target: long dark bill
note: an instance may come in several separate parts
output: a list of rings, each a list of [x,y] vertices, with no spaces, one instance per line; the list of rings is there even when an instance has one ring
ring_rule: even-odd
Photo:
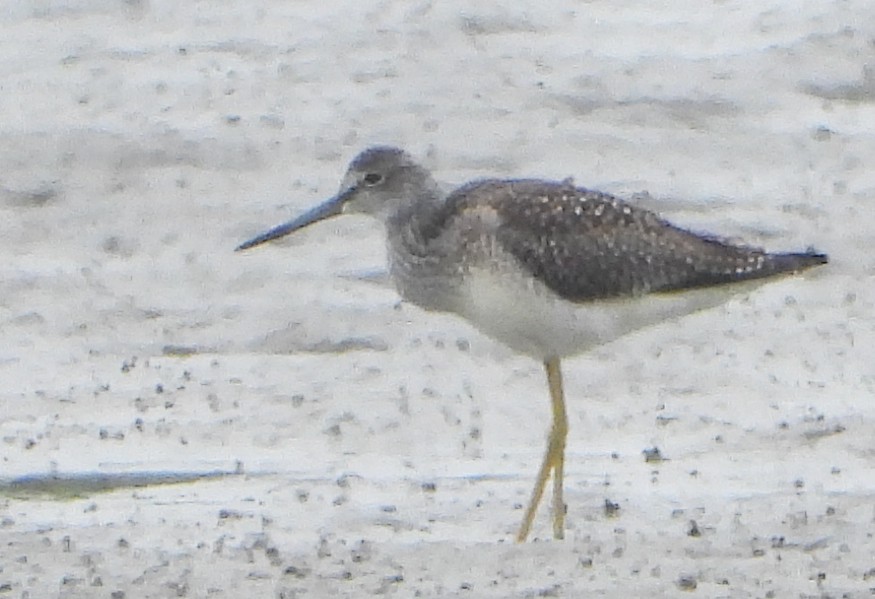
[[[315,223],[341,214],[345,203],[356,191],[357,187],[353,186],[341,192],[335,196],[301,215],[287,222],[277,226],[239,245],[234,251],[242,251],[288,235],[296,231]]]

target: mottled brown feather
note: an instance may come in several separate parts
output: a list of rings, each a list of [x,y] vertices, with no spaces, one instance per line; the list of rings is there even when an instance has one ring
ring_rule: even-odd
[[[494,209],[500,221],[494,232],[497,242],[537,279],[563,298],[577,302],[668,292],[732,283],[796,272],[826,262],[827,256],[817,253],[769,253],[760,248],[731,244],[711,236],[699,234],[674,226],[650,211],[635,207],[611,195],[574,186],[569,182],[546,182],[542,180],[485,180],[469,184],[454,191],[423,233],[435,235],[452,227],[448,221],[462,217],[486,205]]]

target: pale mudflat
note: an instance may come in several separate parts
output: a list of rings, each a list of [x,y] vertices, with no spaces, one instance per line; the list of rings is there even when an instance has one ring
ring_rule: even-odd
[[[0,364],[0,593],[14,597],[357,597],[379,594],[429,597],[676,596],[690,590],[707,597],[866,596],[872,586],[875,405],[873,397],[873,174],[875,105],[867,62],[875,32],[867,2],[650,7],[602,3],[484,7],[455,3],[321,5],[302,3],[195,4],[87,1],[18,4],[0,19],[3,76],[0,193],[0,242],[3,246]],[[508,351],[460,319],[402,304],[388,280],[382,232],[365,218],[338,219],[284,242],[286,246],[242,257],[232,246],[264,225],[285,220],[335,192],[339,171],[356,151],[379,142],[405,147],[450,187],[478,177],[540,176],[611,192],[685,226],[780,251],[827,250],[832,263],[807,275],[779,280],[676,324],[653,327],[562,363],[570,429],[565,462],[566,539],[554,542],[548,511],[539,511],[527,545],[512,543],[542,452],[550,415],[541,365]]]

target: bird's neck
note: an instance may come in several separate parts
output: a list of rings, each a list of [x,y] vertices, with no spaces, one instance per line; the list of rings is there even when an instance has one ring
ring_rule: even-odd
[[[425,251],[430,242],[440,234],[445,219],[444,198],[436,184],[432,187],[421,187],[415,195],[411,194],[401,201],[389,215],[385,222],[390,243],[394,244],[399,243],[403,245],[406,251],[415,254]]]
[[[401,204],[385,222],[387,231],[389,272],[401,297],[427,310],[453,311],[455,307],[456,268],[459,263],[449,255],[457,249],[446,238],[446,227],[448,216],[448,207],[436,186],[432,193],[419,195],[415,200]]]

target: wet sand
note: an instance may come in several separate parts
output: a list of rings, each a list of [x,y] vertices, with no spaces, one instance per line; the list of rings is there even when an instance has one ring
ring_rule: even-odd
[[[2,597],[485,597],[636,597],[693,594],[705,597],[868,597],[875,585],[875,391],[872,247],[875,243],[875,84],[870,65],[875,25],[866,2],[645,5],[601,2],[519,3],[507,8],[450,3],[195,3],[70,1],[20,3],[1,16],[0,240],[5,258],[0,281],[0,591]],[[553,542],[546,505],[536,519],[532,543],[512,543],[541,456],[550,413],[542,367],[499,346],[458,319],[401,304],[386,276],[382,231],[367,219],[345,216],[258,251],[234,254],[236,244],[333,194],[349,159],[373,142],[405,146],[449,186],[477,177],[537,176],[564,179],[631,198],[686,226],[780,250],[816,249],[830,253],[832,263],[805,276],[777,281],[714,309],[655,327],[563,363],[571,426],[566,469],[567,539]]]

